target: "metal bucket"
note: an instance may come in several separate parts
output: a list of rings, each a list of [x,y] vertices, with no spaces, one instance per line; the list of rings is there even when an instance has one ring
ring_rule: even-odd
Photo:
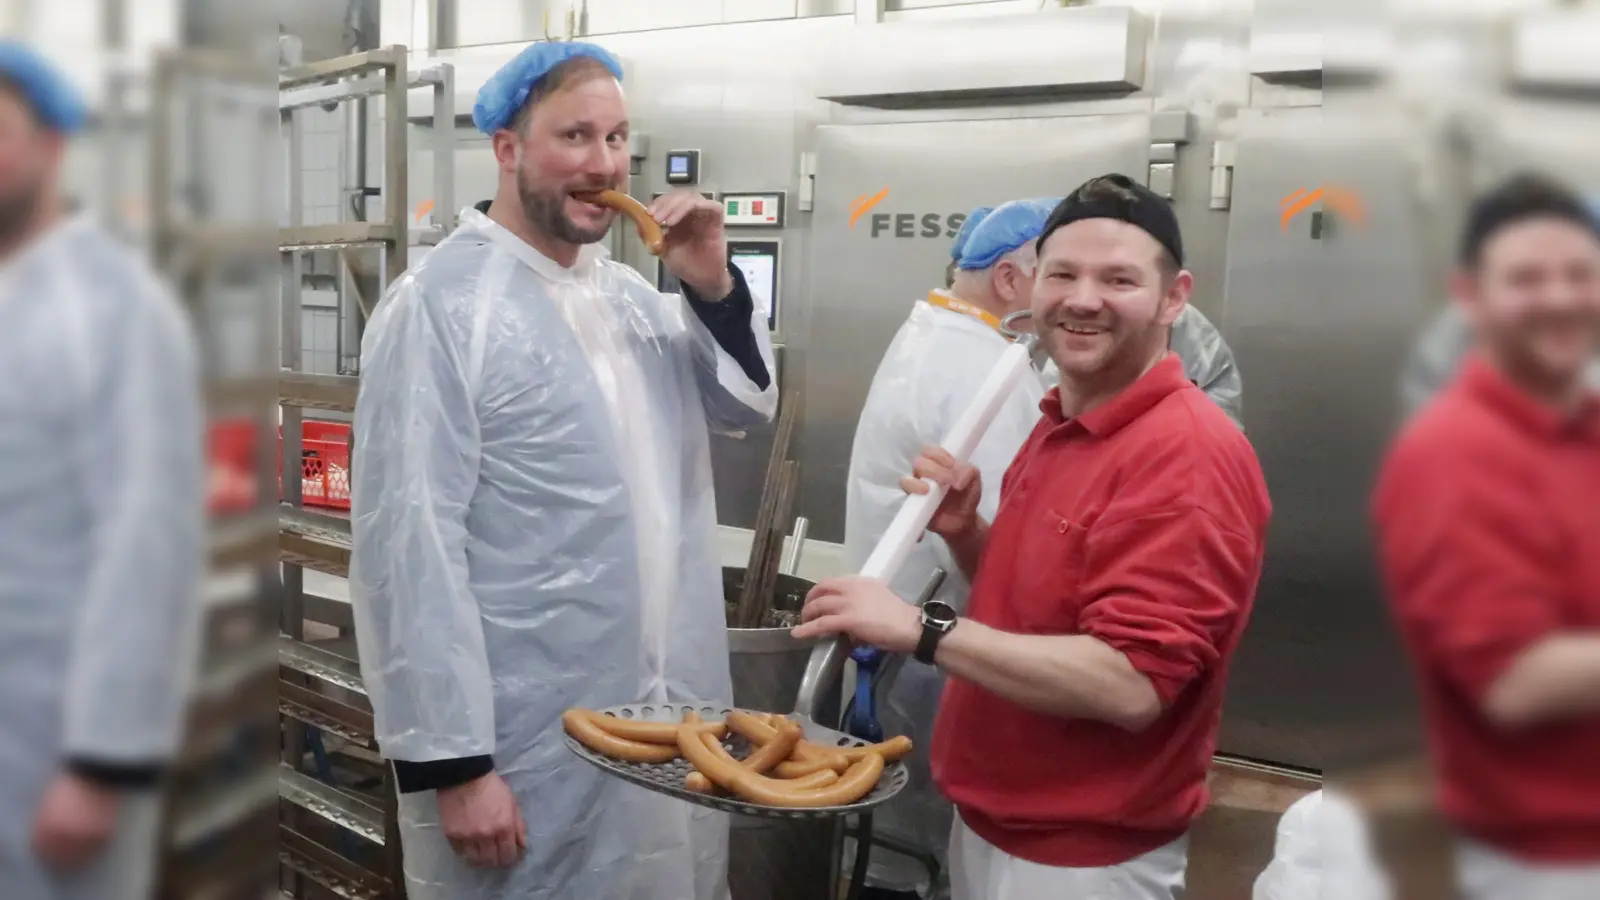
[[[841,846],[837,821],[773,820],[735,815],[730,831],[729,887],[732,900],[830,900],[838,895]],[[811,655],[811,645],[794,641],[787,628],[728,629],[734,706],[746,709],[787,714],[793,712],[800,684]],[[797,612],[814,583],[789,575],[779,575],[775,587],[774,609]],[[744,568],[723,568],[725,601],[737,601],[745,572]],[[837,728],[840,712],[837,690],[815,718],[819,724]]]

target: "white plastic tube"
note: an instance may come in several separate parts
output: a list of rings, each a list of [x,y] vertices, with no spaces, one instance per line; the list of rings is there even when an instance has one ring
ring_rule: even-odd
[[[959,462],[967,462],[1006,400],[1031,368],[1029,348],[1020,343],[1013,343],[1003,354],[970,404],[945,436],[940,446]],[[887,582],[892,580],[938,509],[946,493],[945,487],[926,481],[931,491],[920,495],[909,495],[861,569],[860,574]]]
[[[1025,377],[1033,377],[1031,370],[1032,341],[1020,340],[1009,346],[991,371],[968,407],[946,435],[941,446],[959,462],[967,462],[1007,399]],[[861,569],[860,574],[888,583],[895,577],[910,551],[921,537],[945,496],[946,488],[926,481],[930,488],[929,493],[909,496]],[[840,638],[822,642],[814,649],[799,690],[795,712],[815,719],[818,703],[837,682],[849,653],[848,639]]]

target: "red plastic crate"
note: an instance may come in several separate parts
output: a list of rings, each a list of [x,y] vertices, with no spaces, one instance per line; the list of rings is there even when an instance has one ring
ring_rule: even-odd
[[[255,457],[255,422],[249,418],[211,423],[208,432],[208,458],[209,464],[208,507],[214,514],[245,511],[255,504],[257,497]],[[348,424],[307,420],[303,425],[301,474],[303,503],[308,506],[345,510],[350,508]],[[282,470],[282,432],[279,428],[280,499]]]
[[[214,422],[208,426],[207,443],[208,476],[206,501],[208,510],[213,514],[228,514],[246,511],[256,505],[258,492],[256,471],[255,422],[247,418]]]
[[[343,510],[350,510],[349,443],[350,426],[343,423],[312,421],[304,421],[302,435],[302,501],[304,505]],[[282,432],[280,428],[280,479],[281,475]]]

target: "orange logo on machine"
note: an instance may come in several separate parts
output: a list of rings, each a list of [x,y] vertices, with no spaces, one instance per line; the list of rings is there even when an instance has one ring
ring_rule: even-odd
[[[850,210],[849,227],[853,229],[860,218],[869,212],[886,198],[889,193],[889,188],[884,188],[873,194],[863,194],[851,203]]]
[[[434,203],[432,200],[425,200],[416,207],[414,214],[415,223],[420,224],[424,218],[434,209]]]
[[[1365,211],[1363,202],[1353,191],[1332,185],[1323,185],[1311,190],[1302,189],[1283,198],[1280,202],[1280,224],[1283,231],[1288,232],[1290,221],[1320,202],[1340,218],[1358,226],[1365,223]]]

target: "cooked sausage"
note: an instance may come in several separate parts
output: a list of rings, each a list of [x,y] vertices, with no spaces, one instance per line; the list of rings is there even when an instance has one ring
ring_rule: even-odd
[[[880,743],[857,747],[823,747],[812,745],[825,752],[841,754],[853,763],[858,761],[863,755],[870,754],[881,756],[887,764],[896,762],[910,754],[914,745],[908,736],[900,735]]]
[[[790,760],[780,763],[772,770],[772,774],[781,779],[799,779],[820,771],[839,773],[847,770],[850,764],[843,756],[831,755],[809,760]]]
[[[608,189],[597,192],[576,194],[577,199],[609,207],[625,215],[632,220],[642,240],[652,255],[659,256],[663,249],[664,235],[662,227],[650,214],[645,206],[627,194]]]
[[[753,744],[764,745],[776,738],[778,733],[777,728],[756,714],[736,710],[726,713],[725,722],[729,730],[744,737]]]
[[[886,763],[898,761],[910,752],[912,745],[909,737],[898,736],[880,744],[857,747],[828,747],[802,739],[792,752],[795,762],[782,762],[777,773],[780,777],[796,777],[783,771],[805,774],[816,771],[818,767],[805,764],[827,761],[827,767],[842,774],[867,751],[884,756]],[[756,743],[765,745],[776,736],[777,730],[755,714],[732,712],[726,717],[729,729]],[[771,721],[798,726],[788,718],[775,716]]]
[[[813,808],[851,804],[872,791],[884,771],[883,758],[874,753],[867,753],[842,777],[826,787],[794,791],[794,783],[762,776],[746,769],[730,756],[720,744],[704,740],[703,733],[692,726],[682,726],[679,743],[680,752],[714,784],[750,802],[781,808]]]
[[[594,752],[622,761],[636,763],[663,763],[678,757],[679,747],[640,742],[618,737],[600,728],[596,721],[598,717],[593,711],[573,709],[565,712],[562,718],[565,732]]]
[[[785,782],[789,790],[802,790],[822,788],[835,783],[839,777],[837,773],[826,767],[806,773],[803,777],[796,777]],[[710,794],[715,788],[703,772],[695,769],[685,778],[685,788],[693,793]],[[706,741],[717,741],[715,737],[705,736]]]
[[[636,742],[672,746],[676,746],[678,724],[670,722],[655,722],[621,718],[617,716],[591,712],[593,720],[597,726],[612,736]],[[706,723],[721,738],[726,732],[726,727],[720,724]],[[701,721],[696,712],[696,722]]]
[[[753,751],[741,764],[750,771],[760,774],[766,774],[788,759],[801,738],[802,731],[799,726],[792,723],[786,723],[776,729],[770,740],[763,744],[758,744],[752,741]],[[732,719],[735,714],[730,713],[728,718]]]

